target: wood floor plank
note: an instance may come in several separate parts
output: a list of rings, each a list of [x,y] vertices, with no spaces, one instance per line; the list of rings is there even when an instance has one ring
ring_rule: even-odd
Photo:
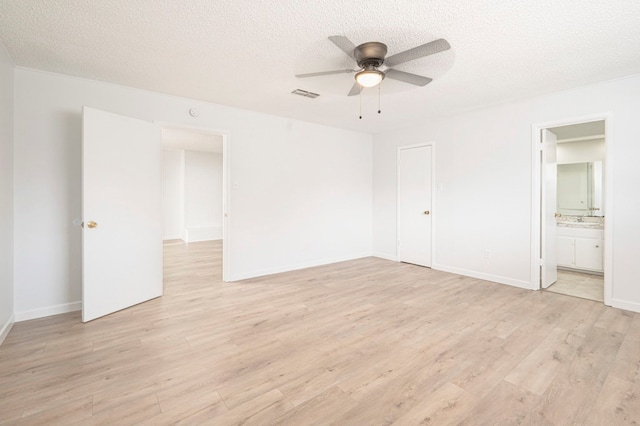
[[[83,325],[78,312],[16,323],[0,348],[0,424],[112,424],[123,425],[206,424],[223,425],[246,424],[428,424],[521,424],[544,425],[585,424],[638,424],[640,373],[640,315],[607,307],[595,302],[547,292],[535,292],[372,257],[231,283],[221,282],[221,242],[183,243],[175,240],[164,247],[164,296]]]
[[[556,426],[537,414],[534,410],[541,397],[523,388],[504,381],[502,381],[488,392],[467,414],[458,425],[472,426],[485,424],[510,426],[513,425],[523,425]],[[573,424],[568,418],[566,423],[559,424]]]
[[[564,329],[556,328],[542,341],[538,347],[534,350],[504,378],[510,383],[521,387],[528,390],[537,395],[542,395],[556,376],[558,375],[563,368],[567,368],[576,355],[575,344],[571,344],[571,334]]]
[[[608,424],[623,425],[638,425],[640,418],[640,385],[622,380],[612,376],[609,376],[604,384],[596,401],[585,420],[586,425],[596,426]]]
[[[637,339],[635,335],[627,334],[619,349],[610,371],[608,375],[633,383],[640,383],[640,339]]]
[[[215,416],[203,423],[207,425],[263,425],[267,424],[274,419],[281,417],[294,408],[292,404],[286,399],[278,389],[273,389],[239,406],[220,415]]]
[[[445,383],[443,386],[435,390],[427,399],[416,404],[412,408],[393,423],[394,426],[433,425],[454,425],[459,423],[478,402],[478,398],[474,395],[455,385],[450,383]]]
[[[24,425],[67,425],[72,423],[89,421],[92,416],[92,396],[86,396],[76,400],[58,405],[52,408],[46,409],[33,414],[22,417],[17,424]]]
[[[561,370],[549,385],[542,397],[536,410],[554,424],[562,424],[566,418],[570,418],[574,424],[583,424],[587,419],[590,411],[597,399],[608,376],[624,336],[614,331],[607,331],[595,326],[591,332],[578,347],[567,368]]]
[[[300,425],[320,425],[335,424],[341,422],[343,414],[356,405],[355,401],[351,400],[349,396],[338,387],[334,386],[286,412],[286,414],[275,420],[272,424],[297,426]]]

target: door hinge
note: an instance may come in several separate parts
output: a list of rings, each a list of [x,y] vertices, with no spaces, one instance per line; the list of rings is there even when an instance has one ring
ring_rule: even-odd
[[[539,260],[538,258],[538,266],[544,266],[544,259],[540,258]]]

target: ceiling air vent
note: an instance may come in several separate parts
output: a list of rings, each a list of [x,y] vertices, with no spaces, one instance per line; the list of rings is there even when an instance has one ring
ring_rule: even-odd
[[[290,93],[297,95],[314,99],[318,97],[320,95],[319,94],[300,89],[297,89],[293,91]]]

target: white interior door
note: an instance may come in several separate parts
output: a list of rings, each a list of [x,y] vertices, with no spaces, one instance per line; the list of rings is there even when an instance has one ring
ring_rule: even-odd
[[[432,236],[432,146],[417,146],[419,147],[400,148],[398,152],[398,257],[399,261],[411,263],[431,268],[432,258],[431,242]]]
[[[547,288],[557,281],[557,258],[556,235],[556,221],[555,214],[557,210],[557,140],[556,135],[544,128],[541,135],[542,139],[543,150],[542,159],[543,163],[541,205],[541,252],[542,260],[541,283],[542,288]]]
[[[162,208],[161,175],[162,155],[160,139],[160,129],[151,123],[86,107],[83,110],[83,257],[82,314],[84,322],[103,316],[162,295]]]

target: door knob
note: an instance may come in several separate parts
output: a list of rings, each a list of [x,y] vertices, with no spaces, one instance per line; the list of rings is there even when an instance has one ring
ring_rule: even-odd
[[[97,227],[99,225],[94,221],[89,221],[87,224],[88,228],[91,228],[92,229]]]
[[[562,214],[560,213],[556,213],[558,212],[554,213],[554,217],[557,218],[562,217]]]
[[[425,210],[427,211],[424,211],[424,215],[430,215],[430,211],[429,210]]]

